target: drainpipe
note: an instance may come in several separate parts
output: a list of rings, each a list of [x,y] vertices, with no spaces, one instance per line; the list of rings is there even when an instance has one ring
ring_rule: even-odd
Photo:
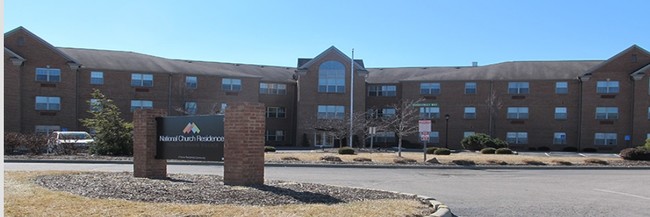
[[[578,131],[577,140],[577,151],[575,152],[580,152],[582,140],[582,131],[583,111],[583,87],[584,83],[583,81],[583,77],[578,77],[580,89],[579,93],[578,114],[578,120],[577,127]]]
[[[172,110],[172,75],[173,74],[169,73],[168,80],[168,112],[166,113],[171,114]]]
[[[631,105],[630,122],[630,141],[632,148],[634,145],[634,122],[635,108],[636,104],[634,103],[636,102],[635,95],[636,87],[635,89],[636,80],[633,76],[632,79],[632,101]],[[627,143],[625,148],[629,148],[626,146],[628,145]]]

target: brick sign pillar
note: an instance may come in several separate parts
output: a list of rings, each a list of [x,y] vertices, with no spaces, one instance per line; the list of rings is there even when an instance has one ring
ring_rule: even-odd
[[[258,103],[247,103],[235,103],[229,104],[225,112],[224,135],[225,139],[224,150],[224,184],[229,185],[255,185],[264,183],[264,152],[265,114],[265,108],[264,104]]]
[[[133,153],[134,175],[136,177],[151,178],[167,178],[167,161],[163,159],[155,159],[156,153],[157,134],[156,127],[157,127],[155,117],[163,117],[167,115],[166,111],[162,109],[153,109],[147,110],[139,109],[134,112],[133,122],[134,126],[133,135]]]

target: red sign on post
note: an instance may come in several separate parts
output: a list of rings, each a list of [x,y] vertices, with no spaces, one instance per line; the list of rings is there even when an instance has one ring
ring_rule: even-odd
[[[420,137],[421,141],[425,142],[429,141],[430,137],[430,132],[420,132]]]
[[[419,132],[431,132],[431,120],[419,120]]]

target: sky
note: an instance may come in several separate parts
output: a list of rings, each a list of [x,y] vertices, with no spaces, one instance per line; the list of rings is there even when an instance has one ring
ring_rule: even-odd
[[[541,0],[457,0],[453,1],[425,0],[386,1],[382,0],[333,0],[321,1],[287,0],[258,1],[242,0],[223,1],[217,0],[25,0],[5,0],[3,30],[7,32],[21,25],[56,47],[86,48],[137,52],[166,58],[295,67],[299,58],[313,58],[333,45],[350,57],[354,48],[354,59],[363,59],[367,67],[467,66],[475,62],[481,65],[510,61],[545,60],[606,60],[634,44],[650,50],[650,25],[648,13],[650,0]]]

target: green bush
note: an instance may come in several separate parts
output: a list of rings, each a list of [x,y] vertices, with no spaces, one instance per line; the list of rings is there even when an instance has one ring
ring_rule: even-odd
[[[353,148],[347,147],[343,147],[338,149],[338,154],[345,155],[353,155],[355,154],[355,150]]]
[[[644,144],[645,149],[650,150],[650,138],[645,140],[646,141],[645,146]]]
[[[434,154],[435,150],[440,149],[437,147],[429,147],[431,148],[427,148],[426,151],[427,154]]]
[[[103,95],[99,90],[95,89],[91,95],[92,99],[97,99],[98,103],[92,103],[88,101],[90,117],[79,121],[86,127],[95,130],[95,142],[88,148],[90,153],[102,155],[133,155],[133,139],[132,141],[133,124],[122,119],[119,109],[112,100]]]
[[[496,149],[495,154],[513,154],[513,151],[511,149],[507,148],[498,148],[500,149]]]
[[[493,148],[489,147],[490,148],[485,148],[480,151],[483,154],[495,154],[496,150],[497,149]]]
[[[650,161],[650,150],[645,148],[646,147],[638,147],[636,148],[627,148],[622,150],[619,154],[623,159],[628,160],[633,160]]]
[[[500,148],[506,148],[508,147],[508,143],[500,139],[496,138],[491,138],[488,134],[479,133],[467,137],[462,140],[461,141],[461,145],[462,145],[464,149],[469,150],[477,151],[478,150],[489,147],[497,149]]]
[[[276,152],[276,148],[272,146],[264,146],[264,152]]]
[[[440,149],[436,149],[434,152],[435,155],[450,155],[451,153],[451,151],[449,149],[445,148],[438,148]]]

